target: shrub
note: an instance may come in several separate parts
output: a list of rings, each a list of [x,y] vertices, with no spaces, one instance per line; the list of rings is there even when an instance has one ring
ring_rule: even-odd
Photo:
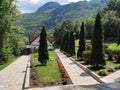
[[[115,69],[116,70],[120,69],[120,65],[118,66],[116,66]]]
[[[108,68],[107,72],[108,71],[109,72],[113,72],[116,71],[112,68]]]
[[[112,61],[113,59],[113,55],[112,54],[108,54],[108,60]]]
[[[92,46],[90,45],[86,45],[86,50],[91,50]]]
[[[83,56],[85,63],[89,64],[89,60],[91,53],[91,52],[92,51],[88,50],[83,52]]]
[[[104,48],[107,49],[109,46],[106,44],[104,44]]]
[[[100,70],[98,74],[101,76],[106,76],[108,73],[104,70]]]
[[[120,55],[117,55],[116,61],[119,63],[120,63]]]

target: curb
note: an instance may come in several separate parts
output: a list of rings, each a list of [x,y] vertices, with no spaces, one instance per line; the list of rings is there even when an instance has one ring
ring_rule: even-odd
[[[105,82],[101,80],[101,76],[98,75],[83,65],[74,60],[71,56],[69,59],[75,63],[86,72],[90,75],[96,80],[101,83],[105,83]]]

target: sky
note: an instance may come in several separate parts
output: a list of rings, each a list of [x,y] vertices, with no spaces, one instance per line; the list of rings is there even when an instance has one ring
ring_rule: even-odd
[[[17,4],[19,8],[19,9],[21,12],[22,13],[30,13],[34,12],[40,7],[46,3],[49,2],[53,1],[51,2],[57,2],[61,4],[62,5],[67,4],[71,2],[76,2],[81,1],[83,0],[18,0]],[[89,1],[91,0],[86,0]]]

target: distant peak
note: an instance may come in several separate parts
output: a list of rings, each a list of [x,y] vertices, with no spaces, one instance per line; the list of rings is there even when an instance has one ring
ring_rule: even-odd
[[[43,6],[51,7],[60,6],[62,6],[57,2],[47,2],[49,3],[45,3]]]
[[[40,12],[39,13],[46,10],[59,7],[60,6],[62,6],[57,2],[48,2],[46,3],[37,10],[36,12]]]

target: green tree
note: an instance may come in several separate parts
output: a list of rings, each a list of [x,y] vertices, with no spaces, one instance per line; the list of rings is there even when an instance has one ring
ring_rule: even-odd
[[[68,53],[69,45],[69,31],[66,31],[65,40],[65,52]]]
[[[91,58],[90,62],[92,66],[93,64],[93,66],[98,68],[100,64],[101,65],[105,65],[106,64],[105,60],[104,47],[103,49],[104,36],[104,32],[102,24],[100,12],[99,14],[99,11],[96,17],[94,28],[92,42]]]
[[[79,39],[80,28],[79,27],[79,22],[77,20],[74,27],[74,32],[76,33],[75,36],[76,39]]]
[[[119,40],[118,39],[118,35],[120,28],[120,0],[110,0],[109,4],[108,2],[106,6],[106,7],[102,9],[102,15],[104,19],[103,22],[104,20],[104,25],[105,35],[105,39],[115,41]]]
[[[69,47],[68,52],[71,56],[73,56],[75,55],[75,41],[74,32],[72,31],[70,33],[69,42],[69,46],[68,49]]]
[[[16,15],[16,6],[14,2],[16,0],[0,0],[0,34],[1,32],[0,39],[1,39],[0,42],[0,64],[6,62],[9,58],[11,56],[12,52],[10,45],[10,38],[9,38],[11,30],[12,22]]]
[[[80,34],[79,43],[79,48],[77,53],[77,57],[80,58],[82,58],[82,53],[85,49],[85,29],[84,22],[82,22]]]
[[[46,65],[49,58],[48,50],[47,39],[47,35],[45,26],[43,26],[40,36],[39,47],[38,52],[38,56],[39,54],[38,60],[42,65]]]
[[[60,37],[64,37],[63,36],[66,31],[70,31],[73,30],[73,26],[74,28],[72,21],[70,20],[67,20],[63,21],[63,22],[58,24],[54,29],[55,30],[54,35],[57,45],[63,45],[61,44],[62,42],[62,38]]]

